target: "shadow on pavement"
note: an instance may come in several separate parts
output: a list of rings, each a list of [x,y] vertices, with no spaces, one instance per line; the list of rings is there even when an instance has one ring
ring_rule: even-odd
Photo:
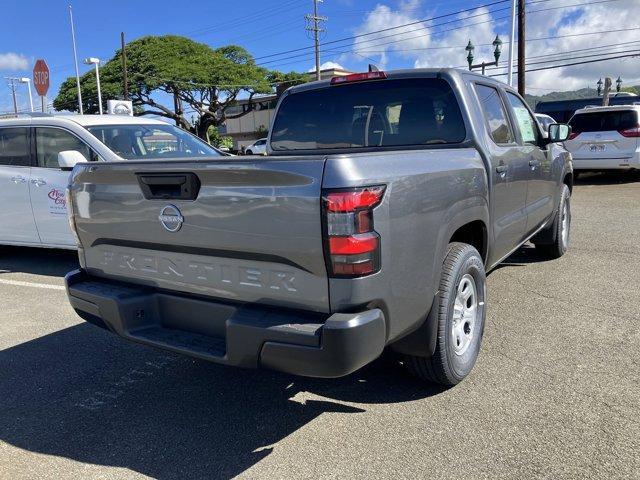
[[[0,274],[8,272],[20,272],[40,275],[53,276],[63,276],[70,271],[78,268],[78,255],[76,251],[39,248],[0,246]]]
[[[610,185],[640,182],[640,171],[604,171],[602,172],[581,172],[578,178],[574,182],[576,186],[585,185]]]
[[[396,365],[381,360],[345,378],[332,380],[306,379],[272,372],[234,369],[175,356],[146,347],[131,344],[87,324],[82,324],[0,351],[0,409],[0,441],[29,451],[68,458],[85,463],[121,467],[156,478],[229,478],[241,473],[271,453],[272,445],[327,412],[360,413],[365,406],[341,403],[394,403],[424,398],[443,391],[414,380]],[[309,392],[319,398],[302,402],[296,396],[301,392]]]

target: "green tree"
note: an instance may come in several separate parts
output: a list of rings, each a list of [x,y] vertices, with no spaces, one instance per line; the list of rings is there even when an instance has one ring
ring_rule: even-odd
[[[126,46],[129,81],[129,96],[136,108],[136,115],[159,115],[173,120],[179,125],[196,133],[206,139],[209,127],[221,125],[227,118],[238,118],[252,110],[252,103],[241,112],[227,115],[227,110],[240,97],[252,99],[254,95],[272,93],[277,78],[287,79],[294,78],[295,74],[282,74],[257,66],[248,51],[238,46],[227,46],[216,49],[183,37],[167,35],[163,36],[147,36],[131,42]],[[123,83],[121,57],[122,52],[118,50],[115,54],[100,70],[100,75],[103,98],[123,98]],[[69,77],[62,85],[53,105],[58,110],[78,111],[75,77]],[[90,71],[81,77],[84,112],[97,113],[97,92],[94,72]],[[168,106],[157,100],[159,91],[173,97],[173,106]],[[193,124],[185,114],[186,106],[196,112],[198,121]]]

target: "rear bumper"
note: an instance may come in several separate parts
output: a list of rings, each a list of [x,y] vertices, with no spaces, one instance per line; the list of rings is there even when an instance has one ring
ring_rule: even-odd
[[[573,157],[572,160],[574,170],[619,170],[640,169],[640,156],[637,155],[633,157],[623,158],[585,158]]]
[[[383,351],[386,341],[385,317],[380,309],[373,309],[357,313],[325,315],[315,313],[253,305],[246,305],[207,300],[157,290],[142,286],[109,281],[89,276],[81,269],[68,273],[65,279],[69,301],[77,313],[85,320],[115,333],[126,339],[225,365],[253,368],[261,366],[294,374],[315,377],[339,377],[351,373],[378,357]]]

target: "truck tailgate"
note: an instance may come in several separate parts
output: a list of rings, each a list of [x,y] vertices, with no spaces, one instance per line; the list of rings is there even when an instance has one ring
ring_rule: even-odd
[[[74,170],[70,191],[78,236],[81,242],[80,256],[83,266],[90,275],[156,287],[162,289],[237,301],[306,308],[321,312],[329,312],[328,285],[323,249],[320,201],[324,159],[319,156],[314,158],[243,159],[188,162],[183,161],[96,163],[83,165]],[[194,198],[181,198],[187,185]],[[188,178],[182,187],[174,188],[182,178]]]

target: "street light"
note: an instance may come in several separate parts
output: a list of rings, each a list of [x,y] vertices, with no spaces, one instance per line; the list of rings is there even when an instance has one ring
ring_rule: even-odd
[[[474,57],[473,52],[475,48],[471,41],[470,39],[465,49],[467,52],[468,50],[467,60],[469,65],[469,69],[471,72],[473,65],[472,65]]]
[[[488,66],[498,66],[499,59],[501,54],[502,42],[498,35],[497,35],[492,44],[494,47],[494,52],[493,52],[495,60],[494,62],[484,62],[477,64],[473,64],[474,57],[473,52],[475,48],[470,39],[465,49],[468,53],[467,57],[467,61],[469,65],[469,70],[473,70],[475,68],[481,68],[483,76],[485,73],[485,68]]]
[[[616,91],[619,92],[621,91],[622,81],[622,80],[619,75],[616,81]]]
[[[603,84],[602,79],[600,78],[597,83],[597,96],[601,96],[602,92],[602,88]]]
[[[101,115],[103,114],[100,83],[99,72],[99,67],[100,59],[93,57],[89,57],[84,60],[85,64],[89,65],[93,64],[95,67],[96,78],[97,88],[98,101],[99,113]]]
[[[494,56],[496,64],[496,67],[501,53],[502,46],[502,42],[498,35],[496,35],[496,37],[492,43],[493,46],[495,47],[494,52]]]
[[[19,83],[25,83],[27,84],[28,92],[30,107],[30,111],[34,113],[34,108],[32,98],[31,86],[31,82],[30,78],[26,77],[19,78]]]

